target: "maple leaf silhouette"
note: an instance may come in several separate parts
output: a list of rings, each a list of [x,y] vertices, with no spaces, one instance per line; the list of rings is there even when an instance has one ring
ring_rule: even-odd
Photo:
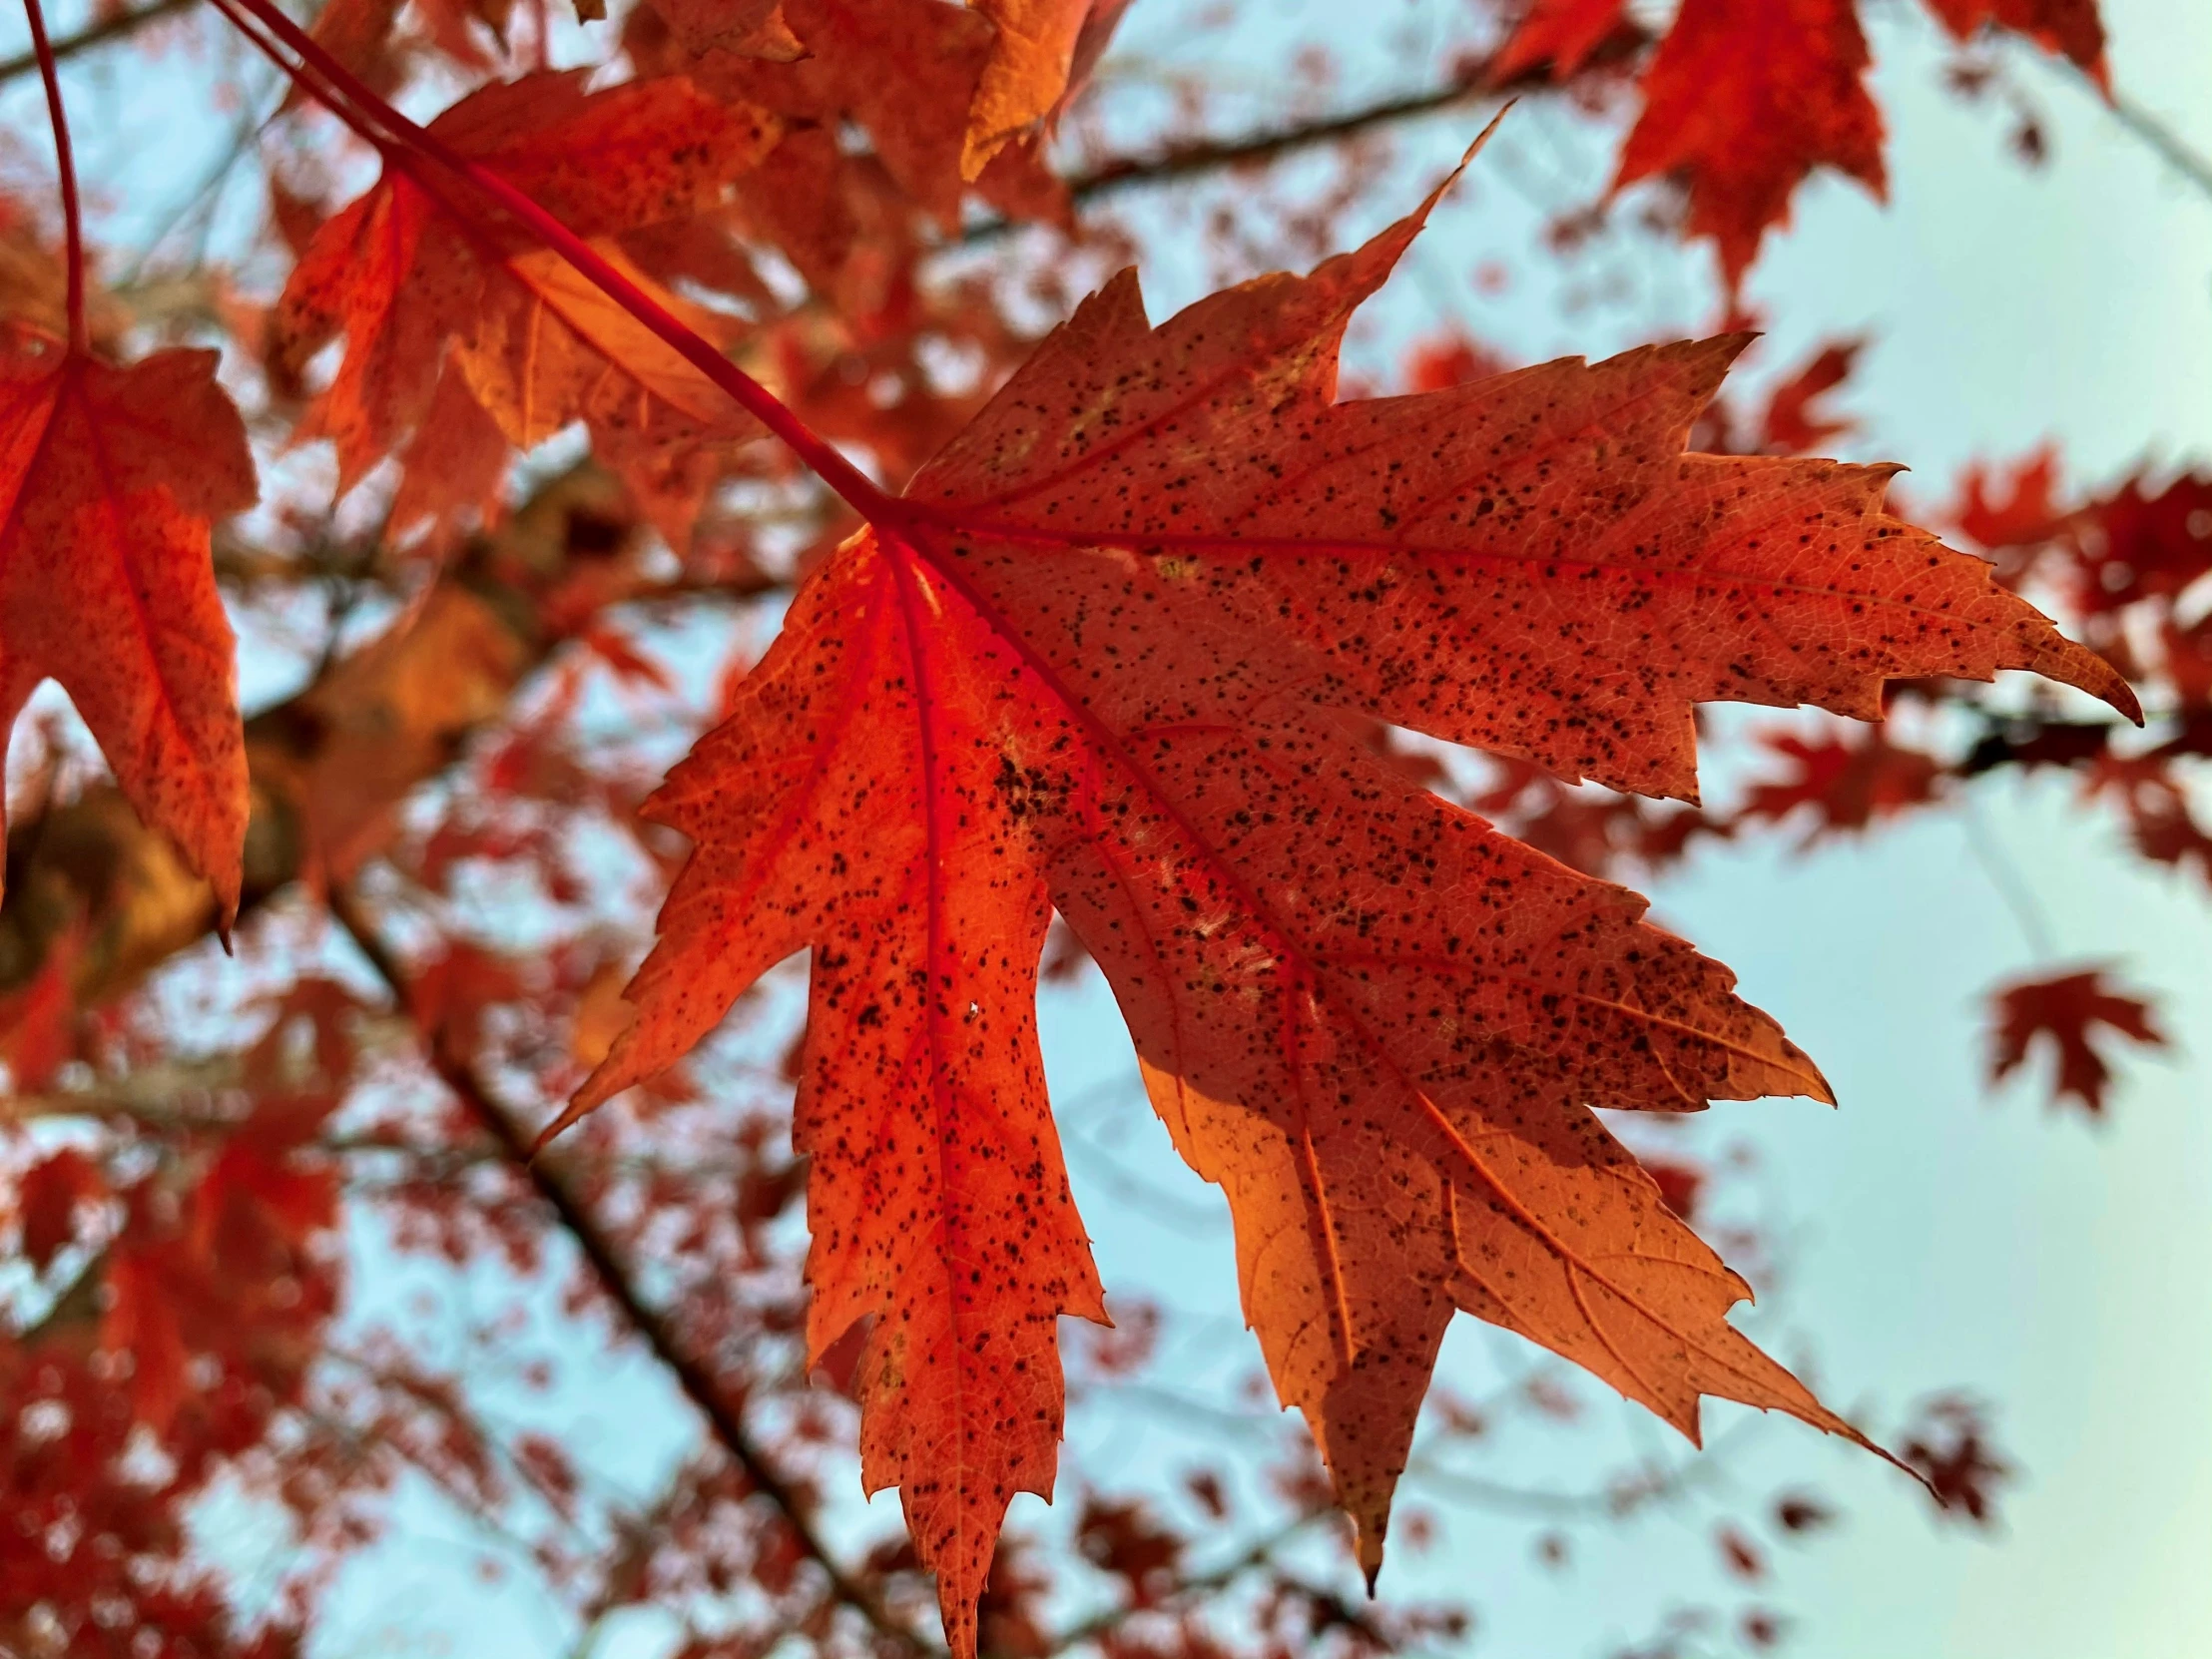
[[[1416,396],[1335,403],[1336,352],[1351,311],[1382,282],[1434,203],[1308,276],[1264,276],[1150,326],[1130,273],[1085,302],[956,440],[800,590],[775,646],[647,810],[696,843],[629,995],[639,1012],[553,1130],[679,1059],[767,967],[811,947],[813,997],[793,1137],[810,1165],[811,1357],[872,1320],[855,1376],[867,1487],[896,1484],[956,1652],[973,1652],[975,1601],[1011,1494],[1050,1491],[1063,1404],[1055,1321],[1104,1311],[1045,1102],[1033,1019],[1039,954],[1056,907],[1106,973],[1132,1031],[1148,1089],[1187,1161],[1229,1196],[1246,1308],[1282,1400],[1307,1414],[1371,1575],[1442,1330],[1461,1308],[1570,1357],[1694,1436],[1701,1393],[1720,1393],[1854,1432],[1724,1321],[1745,1292],[1587,1108],[1700,1109],[1712,1098],[1830,1094],[1817,1069],[1715,964],[1641,919],[1642,899],[1535,853],[1403,778],[1363,741],[1378,719],[1639,792],[1695,796],[1693,703],[1717,697],[1878,715],[1887,678],[2032,667],[2134,709],[2125,683],[1964,557],[1880,510],[1890,469],[1680,452],[1742,338],[1642,349],[1594,366],[1573,359]]]
[[[2000,1082],[2024,1064],[2030,1049],[2046,1038],[2058,1058],[2050,1096],[2054,1106],[2074,1098],[2090,1116],[2102,1115],[2111,1069],[2097,1038],[2099,1027],[2145,1047],[2164,1047],[2167,1039],[2154,1023],[2152,1003],[2107,983],[2110,963],[2058,976],[2013,981],[1990,993],[1991,1039],[1988,1076],[1991,1083]]]

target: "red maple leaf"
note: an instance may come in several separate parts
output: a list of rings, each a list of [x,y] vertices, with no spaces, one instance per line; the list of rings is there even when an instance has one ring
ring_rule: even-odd
[[[1864,83],[1870,59],[1853,0],[1686,0],[1643,77],[1644,108],[1621,153],[1614,188],[1659,175],[1679,175],[1688,190],[1690,232],[1714,240],[1731,289],[1750,266],[1769,227],[1788,224],[1790,196],[1816,168],[1830,167],[1863,182],[1878,198],[1886,195],[1881,117]]]
[[[1964,557],[1881,511],[1889,469],[1680,452],[1741,339],[1637,350],[1596,366],[1569,360],[1413,397],[1337,403],[1335,354],[1350,312],[1388,275],[1427,208],[1352,255],[1215,295],[1154,329],[1127,275],[1084,303],[897,501],[845,484],[873,522],[809,579],[728,720],[677,769],[647,810],[695,842],[630,995],[639,1013],[560,1120],[564,1124],[678,1059],[768,966],[811,947],[813,988],[794,1145],[809,1158],[813,1358],[872,1321],[856,1371],[866,1485],[897,1485],[956,1650],[966,1655],[998,1521],[1015,1490],[1050,1491],[1062,1405],[1055,1322],[1104,1310],[1044,1099],[1032,1008],[1047,917],[1057,907],[1115,986],[1153,1098],[1189,1162],[1229,1194],[1248,1312],[1282,1399],[1306,1412],[1372,1573],[1437,1342],[1459,1308],[1550,1345],[1694,1435],[1700,1394],[1720,1392],[1851,1431],[1724,1321],[1744,1292],[1585,1105],[1691,1110],[1717,1097],[1828,1093],[1818,1072],[1716,965],[1640,919],[1641,900],[1527,850],[1373,758],[1361,722],[1382,720],[1643,793],[1693,793],[1695,701],[1813,702],[1872,719],[1888,678],[2032,666],[2134,709],[2123,682]]]
[[[2097,1035],[2100,1027],[2127,1041],[2147,1047],[2165,1047],[2167,1040],[2154,1023],[2153,1004],[2146,998],[2128,995],[2107,982],[2109,963],[2049,978],[2015,980],[1991,992],[1990,1082],[2000,1082],[2023,1064],[2031,1048],[2046,1038],[2057,1056],[2051,1099],[2053,1106],[2073,1097],[2090,1116],[2101,1115],[2111,1072]]]
[[[1837,731],[1811,739],[1789,731],[1760,733],[1763,747],[1791,763],[1790,775],[1756,784],[1739,813],[1744,820],[1778,822],[1806,807],[1814,809],[1814,819],[1804,840],[1809,845],[1830,834],[1863,830],[1882,818],[1933,800],[1942,772],[1933,756],[1890,744],[1881,726],[1849,739]]]
[[[101,746],[127,799],[146,823],[170,836],[191,867],[214,885],[220,924],[227,928],[239,905],[249,785],[235,686],[234,638],[216,588],[210,548],[211,521],[253,505],[258,487],[243,422],[215,379],[215,352],[171,349],[122,367],[28,331],[12,330],[0,344],[0,720],[10,725],[41,680],[58,681]]]
[[[562,261],[514,230],[463,180],[421,162],[390,166],[380,183],[321,227],[293,271],[277,309],[281,365],[295,368],[341,334],[346,353],[301,431],[335,441],[341,493],[404,445],[400,527],[495,499],[510,445],[530,447],[578,420],[590,428],[596,455],[621,474],[664,533],[681,545],[725,455],[760,431],[697,370]],[[767,155],[780,129],[762,109],[704,97],[680,76],[585,92],[583,71],[487,85],[441,114],[428,130],[457,156],[485,166],[552,209],[581,236],[601,239],[718,208],[725,183]],[[661,303],[714,333],[716,319],[659,288],[610,242],[604,253]]]

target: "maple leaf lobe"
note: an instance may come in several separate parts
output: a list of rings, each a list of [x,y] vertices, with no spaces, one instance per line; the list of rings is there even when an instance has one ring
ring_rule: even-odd
[[[210,553],[211,522],[253,505],[259,486],[242,419],[215,379],[216,353],[172,348],[121,367],[19,332],[0,356],[0,716],[11,725],[34,687],[51,677],[69,694],[140,819],[169,836],[190,866],[213,883],[221,926],[227,929],[239,906],[249,786],[236,692],[233,635],[216,587]]]

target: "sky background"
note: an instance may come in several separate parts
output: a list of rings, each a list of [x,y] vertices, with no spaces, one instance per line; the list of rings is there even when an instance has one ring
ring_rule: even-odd
[[[1813,1484],[1843,1500],[1849,1519],[1816,1547],[1787,1551],[1759,1601],[1785,1612],[1799,1659],[2196,1659],[2212,1626],[2212,917],[2204,885],[2126,857],[2108,821],[2077,809],[2062,782],[1999,780],[1976,789],[1970,817],[1937,814],[1802,858],[1780,845],[1705,850],[1651,890],[1658,917],[1737,969],[1744,989],[1819,1059],[1842,1101],[1726,1104],[1684,1133],[1693,1147],[1749,1146],[1757,1205],[1787,1222],[1787,1285],[1747,1327],[1792,1363],[1810,1352],[1830,1402],[1891,1425],[1921,1396],[1959,1387],[1992,1402],[2002,1447],[2022,1468],[1996,1536],[1931,1526],[1924,1497],[1893,1470],[1785,1421],[1740,1436],[1734,1407],[1708,1406],[1708,1431],[1731,1446],[1717,1480],[1739,1498]],[[1871,337],[1847,401],[1861,425],[1844,452],[1907,462],[1919,500],[1940,500],[1960,464],[2058,442],[2072,478],[2109,482],[2146,460],[2212,464],[2212,201],[2188,190],[2067,71],[2021,49],[2004,57],[2043,112],[2053,161],[2031,173],[2004,155],[2005,121],[1941,92],[1939,43],[1919,7],[1887,0],[1867,7],[1890,143],[1891,203],[1832,179],[1799,193],[1795,229],[1771,240],[1748,285],[1772,332],[1751,379],[1840,334]],[[1701,259],[1638,251],[1624,299],[1564,311],[1554,269],[1526,253],[1543,211],[1524,192],[1529,175],[1602,185],[1607,138],[1534,107],[1516,114],[1366,320],[1353,360],[1379,373],[1446,316],[1530,359],[1710,327],[1716,308]],[[1186,1314],[1184,1386],[1224,1398],[1254,1353],[1237,1323],[1229,1236],[1215,1195],[1182,1169],[1140,1100],[1128,1040],[1096,979],[1044,1000],[1047,1061],[1075,1187],[1111,1296],[1149,1295]],[[1471,1653],[1563,1659],[1645,1635],[1685,1593],[1713,1585],[1711,1541],[1698,1505],[1580,1534],[1562,1570],[1538,1567],[1526,1523],[1418,1498],[1442,1523],[1432,1548],[1392,1559],[1384,1593],[1468,1592],[1481,1613]],[[2013,971],[2111,959],[2161,996],[2175,1051],[2128,1064],[2103,1124],[2044,1109],[2038,1080],[1989,1096],[1981,1084],[1981,992]],[[434,1606],[474,1659],[543,1653],[562,1633],[471,1570],[427,1506],[397,1543],[347,1572],[316,1658],[435,1650],[413,1614]],[[1400,0],[1355,8],[1254,0],[1236,31],[1191,35],[1165,0],[1138,0],[1122,37],[1123,64],[1213,65],[1262,126],[1283,84],[1259,69],[1277,36],[1300,30],[1339,49],[1342,102],[1434,78],[1389,20]],[[2104,0],[2115,85],[2212,155],[2212,9],[2198,0]],[[186,180],[223,137],[120,72],[98,68],[71,77],[90,176]],[[640,1367],[623,1363],[556,1405],[611,1483],[646,1492],[689,1435]],[[1093,1467],[1166,1478],[1225,1424],[1209,1415],[1083,1403],[1070,1422]],[[1465,109],[1405,134],[1393,186],[1358,203],[1348,232],[1365,236],[1405,210],[1470,137],[1485,112]],[[1483,1474],[1566,1490],[1595,1470],[1587,1435],[1516,1439]],[[1142,274],[1155,317],[1207,290],[1217,260],[1189,237],[1160,236]],[[1514,1341],[1459,1322],[1442,1374],[1474,1397],[1525,1364]],[[242,1564],[283,1545],[218,1505],[210,1531]],[[607,1633],[596,1659],[659,1659],[664,1635],[646,1618]],[[1668,1444],[1650,1420],[1625,1416],[1609,1447]],[[2006,878],[2033,895],[2029,924],[2000,889]],[[1512,279],[1493,292],[1471,277],[1499,260]],[[32,89],[17,84],[4,102],[19,131]]]

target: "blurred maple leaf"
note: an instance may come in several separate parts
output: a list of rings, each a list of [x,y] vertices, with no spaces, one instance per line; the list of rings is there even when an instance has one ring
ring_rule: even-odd
[[[1989,1082],[1998,1083],[2024,1064],[2030,1049],[2046,1038],[2057,1057],[2050,1102],[2055,1106],[2072,1097],[2091,1116],[2101,1115],[2111,1073],[2098,1036],[2100,1028],[2143,1047],[2166,1047],[2167,1039],[2154,1022],[2154,1004],[2146,998],[2126,994],[2106,980],[2111,968],[2108,963],[2049,978],[2014,980],[1990,993]]]

